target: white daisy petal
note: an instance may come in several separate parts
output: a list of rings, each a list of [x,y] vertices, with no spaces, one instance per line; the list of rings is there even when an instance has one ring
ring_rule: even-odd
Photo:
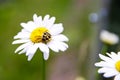
[[[56,52],[59,52],[59,50],[56,43],[53,41],[52,41],[47,44],[49,48]]]
[[[54,23],[55,21],[55,17],[50,18],[47,22],[46,20],[46,26],[45,24],[46,28],[50,29]]]
[[[40,15],[38,18],[36,14],[34,14],[33,17],[34,23],[39,27],[43,25],[42,22],[42,17]]]
[[[114,58],[117,56],[114,52],[111,52],[111,54],[107,53],[106,54],[113,59]]]
[[[120,55],[119,57],[116,53],[112,52],[110,53],[112,54],[106,53],[106,54],[114,60],[117,61],[119,58],[120,60]]]
[[[68,48],[68,45],[66,43],[62,42],[58,42],[58,45],[57,43],[59,50],[64,51]]]
[[[17,38],[21,39],[20,38],[24,39],[28,39],[30,35],[30,33],[24,29],[22,29],[21,32],[19,32],[15,37],[14,35],[14,39],[19,39]]]
[[[23,39],[28,39],[30,35],[30,33],[26,32],[22,32],[18,33],[15,37],[14,35],[14,39],[22,38]]]
[[[37,49],[38,48],[37,44],[33,44],[29,45],[26,55],[27,56],[30,54],[34,54],[34,53]]]
[[[26,29],[22,29],[21,32],[19,32],[15,37],[14,35],[14,39],[16,39],[20,37],[18,36],[23,37],[21,36],[25,37],[22,35],[27,34],[28,34],[30,33],[24,30]],[[27,36],[28,38],[28,35]]]
[[[49,57],[49,53],[44,52],[43,55],[45,56],[43,56],[46,61]]]
[[[27,23],[21,23],[21,26],[25,29],[30,32],[36,28],[37,27],[34,22],[30,21],[26,24]]]
[[[44,25],[47,29],[49,25],[50,24],[52,23],[49,23],[49,21],[50,15],[46,15],[43,20],[43,27]]]
[[[99,57],[103,60],[107,62],[112,61],[112,59],[101,54],[99,54]]]
[[[42,43],[39,43],[39,49],[43,52],[44,56],[43,56],[45,60],[47,60],[49,56],[49,50],[48,46]]]
[[[29,53],[28,57],[28,61],[29,61],[33,58],[34,54],[33,53]]]
[[[107,78],[108,77],[112,77],[118,74],[118,72],[114,72],[114,70],[112,70],[108,72],[103,75],[103,76]]]
[[[45,22],[49,20],[50,16],[51,15],[46,15],[43,20]]]
[[[23,39],[19,40],[16,40],[11,43],[14,44],[19,44],[29,42],[31,40],[25,39],[21,40]]]
[[[100,68],[98,71],[98,73],[105,73],[106,72],[106,68],[102,67],[104,68]]]
[[[15,52],[16,53],[21,50],[25,48],[27,46],[29,46],[29,43],[24,43],[26,44],[23,44],[16,49]]]
[[[34,55],[37,50],[38,46],[37,44],[33,44],[27,51],[26,55],[28,56],[28,61],[30,61]]]
[[[120,80],[120,74],[119,74],[115,76],[114,80]]]
[[[18,53],[18,54],[22,54],[26,52],[28,50],[25,48]]]
[[[29,27],[27,23],[21,23],[20,25],[26,30],[30,32],[31,32],[31,28]]]
[[[49,20],[49,26],[52,26],[53,25],[55,21],[55,17],[51,17]]]
[[[68,48],[68,45],[66,43],[62,42],[60,42],[64,47]]]
[[[23,49],[22,49],[21,50],[18,54],[26,53],[27,51],[31,46],[32,45],[34,45],[30,42],[29,41]],[[22,45],[21,47],[22,48]]]
[[[37,17],[37,14],[34,14],[33,16],[33,20],[36,21]]]
[[[97,63],[95,63],[95,66],[100,67],[109,67],[114,68],[114,64],[108,63],[110,62],[101,61]]]
[[[52,35],[57,35],[61,33],[62,31],[63,33],[63,26],[60,22],[60,24],[54,24],[50,29],[51,36]]]
[[[120,52],[118,52],[119,57],[120,56]]]
[[[53,36],[53,38],[54,40],[59,41],[68,41],[68,39],[65,35],[59,34],[61,35]]]
[[[59,50],[64,51],[68,48],[68,45],[65,43],[56,41],[52,41],[46,45],[50,46],[48,47],[51,49],[56,52],[59,52]]]
[[[98,70],[98,73],[107,73],[108,72],[109,73],[110,72],[115,74],[115,76],[118,72],[113,68],[105,67],[101,68]]]

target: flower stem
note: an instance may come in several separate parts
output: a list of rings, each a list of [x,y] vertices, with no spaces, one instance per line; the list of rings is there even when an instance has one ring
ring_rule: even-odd
[[[42,59],[43,60],[42,63],[43,61],[42,68],[42,80],[46,80],[46,61],[44,60],[44,56]]]
[[[106,53],[108,49],[108,45],[107,44],[103,44],[103,46],[101,52],[103,54],[105,54]]]

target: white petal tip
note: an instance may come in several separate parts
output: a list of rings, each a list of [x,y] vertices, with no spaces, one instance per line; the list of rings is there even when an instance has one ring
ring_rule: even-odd
[[[31,61],[31,59],[28,59],[28,61]]]
[[[66,38],[66,42],[70,41],[68,40],[70,39]]]
[[[37,14],[36,13],[32,16],[34,17],[35,16],[36,18]]]
[[[50,15],[48,14],[44,15],[47,17],[50,17]]]
[[[37,14],[34,14],[33,17],[34,21],[37,17]]]
[[[44,57],[44,60],[48,60],[49,59]]]
[[[28,61],[30,61],[33,57],[35,55],[30,53],[25,55],[28,56]]]
[[[33,56],[28,56],[28,61],[31,61],[32,57]]]
[[[93,64],[96,66],[98,66],[98,63]]]
[[[15,36],[12,38],[17,39],[17,37]]]
[[[16,53],[17,53],[17,51],[13,52]]]
[[[14,42],[11,43],[14,44]]]
[[[25,25],[25,23],[20,23],[21,26]]]
[[[42,53],[44,54],[43,58],[44,56],[44,60],[48,60],[49,56],[49,53]]]
[[[99,54],[99,57],[103,56],[101,55],[103,54]]]

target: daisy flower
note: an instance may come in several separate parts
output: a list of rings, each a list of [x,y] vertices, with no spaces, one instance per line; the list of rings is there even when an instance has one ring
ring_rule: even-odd
[[[105,43],[108,44],[113,45],[118,43],[119,42],[119,38],[116,34],[109,32],[105,30],[102,30],[100,34],[100,40]]]
[[[35,13],[33,16],[33,21],[29,21],[26,23],[21,23],[22,30],[15,36],[14,37],[15,41],[12,42],[12,44],[21,44],[15,51],[16,54],[18,51],[18,54],[26,53],[26,56],[28,56],[28,61],[30,61],[34,55],[38,48],[43,54],[43,56],[46,61],[49,57],[49,51],[50,51],[49,49],[53,50],[54,52],[65,51],[68,47],[68,46],[65,42],[69,41],[68,40],[68,39],[65,35],[61,34],[63,31],[64,30],[63,27],[62,23],[57,24],[53,23],[55,22],[55,17],[51,17],[51,19],[49,15],[45,15],[45,16],[42,20],[42,16],[37,16]]]
[[[112,51],[110,55],[110,53],[107,53],[106,52],[107,56],[105,56],[101,54],[99,54],[99,57],[104,61],[101,61],[94,64],[96,65],[94,66],[101,67],[98,71],[98,73],[103,73],[104,75],[103,76],[107,78],[115,76],[114,80],[120,80],[120,52],[117,53],[117,54],[113,52]]]

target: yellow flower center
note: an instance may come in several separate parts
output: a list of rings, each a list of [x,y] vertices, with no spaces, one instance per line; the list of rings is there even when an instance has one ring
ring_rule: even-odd
[[[120,72],[120,60],[116,62],[115,66],[116,70]]]
[[[44,27],[41,27],[34,29],[31,34],[30,36],[30,40],[34,43],[40,43],[41,42],[46,43],[50,41],[51,39],[51,35],[48,30],[49,29],[47,29]]]

